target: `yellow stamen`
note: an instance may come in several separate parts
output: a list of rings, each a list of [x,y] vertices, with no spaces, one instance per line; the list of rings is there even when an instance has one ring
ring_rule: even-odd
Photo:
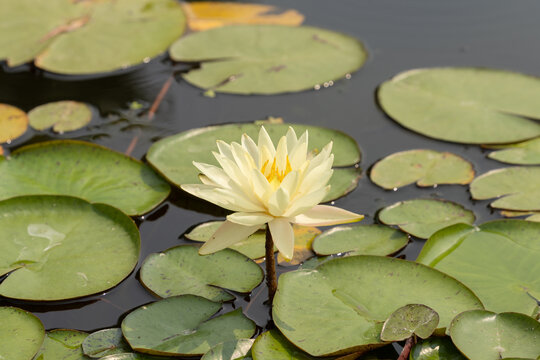
[[[292,169],[288,155],[286,161],[286,167],[281,173],[279,170],[276,163],[276,159],[274,158],[270,171],[267,176],[266,174],[265,176],[266,168],[269,162],[268,160],[264,163],[261,169],[261,172],[267,179],[271,184],[279,186],[288,173],[292,171]]]

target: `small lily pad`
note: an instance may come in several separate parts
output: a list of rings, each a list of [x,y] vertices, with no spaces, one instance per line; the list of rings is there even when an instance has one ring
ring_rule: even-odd
[[[60,359],[65,360],[85,360],[89,359],[83,353],[81,345],[84,340],[88,335],[87,333],[75,330],[54,330],[47,332],[46,337],[40,350],[36,356],[36,359],[43,360],[56,360]]]
[[[63,140],[40,143],[22,147],[11,153],[10,159],[0,158],[0,200],[23,195],[43,195],[47,194],[76,196],[94,203],[104,203],[115,207],[130,215],[139,215],[150,211],[167,197],[170,191],[170,186],[146,165],[136,160],[103,147],[82,141]]]
[[[498,151],[491,152],[488,156],[490,158],[501,162],[520,165],[540,165],[540,137],[534,139],[514,144],[485,146],[490,149],[497,149]]]
[[[456,347],[471,360],[496,360],[513,357],[518,358],[536,358],[540,352],[540,322],[522,314],[514,313],[502,313],[498,314],[483,310],[474,310],[462,313],[453,320],[449,328],[449,333]]]
[[[532,167],[511,167],[493,170],[479,176],[470,184],[470,189],[473,199],[480,200],[498,198],[489,205],[494,208],[522,211],[529,211],[540,210],[540,166]]]
[[[0,296],[19,299],[48,301],[75,298],[100,292],[113,287],[126,278],[136,265],[140,249],[140,241],[138,229],[130,218],[115,208],[102,204],[92,204],[77,198],[58,196],[26,196],[0,201],[0,254],[0,275],[9,274],[0,284]]]
[[[0,104],[0,144],[5,143],[9,143],[13,140],[24,134],[27,129],[28,125],[28,119],[27,114],[23,111],[13,106],[5,104]]]
[[[109,355],[131,352],[131,349],[124,339],[120,328],[111,328],[94,332],[86,337],[82,344],[83,354],[92,358],[100,358]]]
[[[21,309],[12,307],[0,307],[0,359],[13,360],[31,360],[40,348],[44,340],[45,334],[44,326],[38,318],[32,314]]]
[[[313,243],[313,251],[319,255],[328,255],[349,252],[349,255],[379,255],[386,256],[394,253],[406,246],[409,240],[406,234],[400,231],[384,225],[372,224],[374,225],[346,226],[335,227],[324,232],[315,239]]]
[[[241,308],[217,317],[211,317],[221,308],[221,304],[194,295],[185,295],[165,299],[141,307],[128,314],[122,323],[122,330],[125,338],[134,350],[155,355],[190,356],[201,356],[219,343],[251,337],[255,332],[255,324],[243,315]]]
[[[423,339],[425,339],[432,335],[436,329],[439,322],[439,317],[436,311],[429,307],[421,304],[409,304],[394,311],[384,323],[381,333],[381,340],[388,341],[401,341],[415,335]]]
[[[256,339],[252,349],[252,356],[254,360],[316,360],[316,358],[306,353],[292,344],[277,330],[270,330],[259,335]]]
[[[264,276],[261,267],[245,256],[233,250],[227,249],[208,255],[198,255],[198,247],[187,245],[181,245],[167,250],[163,252],[150,254],[145,260],[141,268],[140,275],[142,283],[151,291],[161,297],[168,297],[187,294],[197,295],[215,301],[229,301],[235,299],[233,295],[220,288],[224,288],[243,293],[247,293],[260,284]]]
[[[251,350],[254,340],[252,339],[241,339],[234,341],[229,341],[219,344],[215,346],[206,353],[200,360],[233,360],[250,359]]]
[[[431,150],[420,149],[418,150],[410,150],[396,153],[386,157],[375,164],[371,170],[370,175],[371,180],[380,187],[387,189],[394,189],[414,183],[421,187],[432,186],[442,184],[469,184],[473,179],[475,174],[471,163],[464,159],[454,154],[447,152],[439,152]]]
[[[420,341],[420,342],[414,345],[410,353],[410,360],[466,360],[466,359],[453,344],[449,338],[445,337],[432,337],[432,338]]]
[[[85,126],[91,121],[92,113],[90,109],[86,104],[74,101],[58,101],[41,105],[31,110],[28,114],[29,121],[31,127],[37,130],[44,130],[53,127],[54,132],[62,133],[77,130]]]
[[[340,79],[357,70],[363,65],[367,57],[367,52],[360,41],[340,33],[313,27],[295,27],[275,25],[233,25],[191,34],[181,38],[172,45],[169,51],[173,60],[187,62],[202,62],[201,66],[185,74],[183,79],[200,88],[221,92],[247,95],[252,94],[275,94],[313,89],[317,85]]]
[[[379,220],[384,223],[390,225],[396,225],[404,231],[414,236],[425,239],[429,238],[432,234],[441,229],[457,223],[473,224],[475,217],[473,212],[456,203],[448,201],[429,199],[414,199],[396,203],[381,210],[378,215]]]

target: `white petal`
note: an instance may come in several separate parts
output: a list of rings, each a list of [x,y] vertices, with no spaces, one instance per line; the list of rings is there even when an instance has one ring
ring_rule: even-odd
[[[237,165],[242,172],[245,177],[251,176],[251,170],[256,167],[255,163],[246,149],[239,144],[233,141],[232,146],[232,152],[235,161]]]
[[[275,156],[275,148],[271,139],[266,130],[262,125],[259,134],[258,142],[259,152],[263,149],[261,148],[266,147],[270,154],[271,159]]]
[[[272,167],[274,159],[274,155],[272,155],[269,149],[265,146],[261,147],[259,147],[259,162],[260,166],[259,169],[260,169],[264,176],[268,176]],[[264,167],[264,172],[263,170]]]
[[[287,144],[287,151],[289,154],[293,151],[292,150],[296,145],[298,141],[297,138],[296,134],[294,130],[290,125],[286,134]]]
[[[291,225],[287,219],[277,218],[272,221],[268,223],[272,238],[275,245],[279,251],[287,260],[291,260],[293,256],[294,250],[294,234],[293,229]]]
[[[217,140],[216,143],[220,154],[232,160],[234,160],[232,152],[231,147],[230,145],[221,140]]]
[[[310,162],[310,166],[308,169],[308,171],[318,166],[319,165],[326,159],[330,156],[333,144],[333,142],[330,142],[322,149],[320,153],[313,158]]]
[[[276,216],[282,216],[288,208],[289,204],[289,196],[283,188],[278,188],[270,197],[268,201],[268,209],[271,215]]]
[[[262,212],[266,209],[259,204],[251,201],[243,193],[239,193],[233,189],[215,188],[217,187],[201,184],[185,184],[180,187],[185,191],[195,196],[203,199],[226,209],[234,211],[249,212]]]
[[[289,158],[292,169],[296,169],[300,168],[307,159],[308,143],[307,139],[308,135],[307,130],[300,138],[297,143],[292,149],[289,153]]]
[[[248,135],[244,133],[242,136],[241,141],[242,145],[248,152],[251,156],[253,161],[256,163],[256,167],[259,168],[262,164],[257,163],[259,160],[259,151],[256,143]]]
[[[264,203],[267,203],[270,196],[274,191],[272,187],[265,176],[257,169],[253,169],[251,178],[252,182],[253,190],[258,198]]]
[[[291,196],[291,195],[295,193],[298,185],[298,173],[295,171],[291,171],[290,173],[286,175],[282,182],[281,181],[280,188],[282,188],[289,196],[289,200]]]
[[[208,164],[196,162],[193,162],[193,165],[203,174],[216,184],[222,187],[228,188],[229,186],[228,184],[230,180],[229,176],[220,168],[216,166]]]
[[[202,184],[211,186],[216,187],[218,187],[218,184],[217,184],[211,180],[205,175],[203,174],[199,174],[198,177]]]
[[[235,161],[230,159],[224,155],[213,152],[214,156],[224,171],[229,178],[238,184],[243,187],[248,187],[249,183],[244,175],[235,162]]]
[[[304,174],[303,180],[299,188],[299,192],[302,194],[306,194],[326,186],[333,173],[331,166],[333,162],[333,155],[327,159],[321,164],[315,168],[308,172]]]
[[[286,170],[287,158],[287,141],[285,136],[282,136],[278,144],[275,157],[276,159],[276,163],[278,171],[278,172],[282,173]]]
[[[237,212],[227,216],[227,220],[234,223],[246,226],[260,225],[265,224],[274,219],[274,217],[262,212]]]
[[[362,220],[365,216],[336,207],[324,205],[318,205],[291,219],[292,222],[300,225],[313,226],[325,226],[348,223],[355,222]]]
[[[210,254],[228,247],[235,243],[245,239],[259,229],[259,225],[249,226],[245,226],[233,223],[229,221],[225,221],[212,236],[199,250],[199,254],[203,255]]]
[[[330,189],[330,186],[326,186],[326,187],[319,189],[301,197],[293,201],[287,210],[282,216],[289,217],[293,217],[306,211],[312,208],[316,205],[319,204],[326,195]]]

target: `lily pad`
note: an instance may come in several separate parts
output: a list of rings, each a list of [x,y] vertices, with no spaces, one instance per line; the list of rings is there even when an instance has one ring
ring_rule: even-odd
[[[378,215],[379,220],[384,223],[390,225],[396,225],[404,231],[414,236],[425,239],[429,238],[432,234],[441,229],[457,223],[473,224],[475,217],[473,212],[454,202],[448,201],[429,199],[414,199],[396,203],[381,210]]]
[[[488,311],[476,310],[462,313],[453,320],[449,328],[449,333],[454,343],[462,353],[472,360],[497,360],[510,357],[521,358],[536,358],[540,353],[540,322],[522,314],[512,313],[502,313],[498,314]]]
[[[521,216],[525,217],[525,220],[530,221],[540,222],[540,211],[516,211],[504,210],[499,213],[505,217],[510,217],[512,218],[517,217],[521,217]]]
[[[236,341],[230,341],[218,344],[208,351],[200,360],[232,360],[251,359],[250,355],[252,346],[254,341],[253,339],[240,339]]]
[[[499,312],[513,311],[531,315],[537,311],[538,307],[535,300],[531,296],[540,298],[540,279],[537,275],[540,271],[540,264],[537,260],[540,256],[540,223],[531,222],[522,220],[496,220],[476,227],[460,224],[446,228],[434,234],[426,243],[417,259],[418,262],[431,266],[456,278],[470,288],[482,301],[488,310]]]
[[[473,198],[479,200],[498,198],[489,205],[494,208],[522,211],[529,211],[540,210],[540,166],[532,167],[511,167],[493,170],[486,173],[476,178],[470,185],[470,190]]]
[[[246,134],[256,139],[261,125],[254,123],[244,123],[242,124],[230,124],[189,130],[160,140],[152,145],[147,154],[147,161],[171,182],[176,185],[199,183],[199,171],[193,165],[193,161],[219,166],[211,152],[216,150],[216,138],[228,143],[240,141],[242,134]],[[275,144],[283,134],[285,134],[289,126],[293,127],[298,135],[308,130],[310,150],[314,154],[321,150],[329,142],[333,141],[334,166],[338,167],[345,166],[352,166],[360,161],[360,151],[356,142],[349,136],[339,131],[313,126],[294,124],[263,124]],[[329,201],[341,196],[350,191],[358,177],[358,169],[334,169],[335,172],[329,183],[332,187],[342,189],[339,193],[331,190],[330,195],[323,201]]]
[[[449,338],[445,337],[432,337],[432,338],[424,340],[414,345],[410,353],[410,360],[466,360],[466,359],[453,344]]]
[[[398,230],[382,225],[372,224],[374,225],[346,226],[335,227],[324,232],[315,239],[313,243],[313,251],[319,255],[328,255],[348,252],[351,255],[389,255],[394,253],[406,246],[409,240],[406,234]]]
[[[40,320],[32,314],[21,309],[13,307],[0,307],[0,359],[19,360],[31,360],[40,348],[45,337],[45,332],[44,327]]]
[[[333,168],[334,172],[329,182],[331,186],[330,190],[322,201],[324,202],[328,202],[344,196],[356,189],[356,188],[361,177],[361,168],[351,167],[353,168]]]
[[[10,298],[47,301],[75,298],[100,292],[113,287],[123,280],[134,268],[138,259],[140,248],[140,240],[137,228],[131,219],[115,208],[102,204],[90,204],[83,200],[77,198],[58,196],[29,196],[3,200],[0,205],[0,275],[9,274],[0,284],[0,295]]]
[[[418,150],[410,150],[396,153],[386,157],[375,164],[371,170],[370,175],[371,180],[380,187],[387,189],[396,189],[416,182],[417,186],[424,187],[442,184],[469,184],[473,179],[475,174],[471,163],[464,159],[454,154],[447,152],[439,152],[431,150],[420,149]]]
[[[420,304],[408,304],[394,311],[384,323],[381,333],[381,340],[388,341],[401,341],[415,335],[423,339],[425,339],[432,335],[436,329],[439,322],[439,317],[436,311],[427,306]]]
[[[315,85],[340,79],[357,70],[363,65],[367,57],[367,52],[360,41],[340,33],[313,27],[295,27],[275,25],[233,25],[191,34],[180,39],[171,46],[170,53],[173,60],[187,62],[202,62],[201,66],[184,75],[185,80],[198,87],[219,92],[239,94],[275,94],[313,89]]]
[[[301,350],[292,344],[277,330],[271,330],[266,332],[265,332],[258,336],[253,345],[252,354],[254,360],[313,360],[317,359]]]
[[[5,104],[0,104],[0,143],[9,143],[13,140],[24,134],[27,129],[28,125],[28,119],[27,114],[23,111],[13,106]]]
[[[173,41],[181,35],[185,26],[185,20],[179,3],[171,0],[114,0],[92,1],[48,0],[23,0],[15,2],[5,2],[0,13],[0,59],[7,59],[8,66],[15,66],[34,60],[37,66],[49,71],[66,74],[86,74],[112,71],[147,61],[165,51]],[[14,42],[13,34],[17,34]]]
[[[273,319],[280,331],[294,344],[313,356],[322,356],[351,353],[376,347],[384,343],[379,337],[383,323],[398,307],[413,303],[421,303],[434,309],[440,316],[438,334],[442,331],[456,315],[466,310],[483,308],[482,304],[470,290],[456,280],[442,273],[421,265],[399,259],[375,256],[350,256],[327,261],[313,270],[299,270],[281,274],[273,304]]]
[[[82,344],[83,354],[92,358],[100,358],[109,355],[131,352],[131,349],[124,339],[120,328],[111,328],[94,332],[86,337]]]
[[[536,100],[540,95],[540,79],[530,76],[501,70],[474,68],[434,68],[412,70],[401,73],[381,85],[378,91],[378,100],[383,110],[392,118],[403,126],[426,136],[453,142],[479,144],[494,144],[518,142],[540,136],[540,124],[536,121],[527,118],[540,120],[540,104]]]
[[[11,153],[11,157],[7,159],[0,157],[0,200],[23,195],[38,195],[47,194],[76,196],[94,203],[104,203],[115,207],[130,215],[139,215],[150,211],[167,197],[170,191],[169,185],[158,176],[146,165],[132,158],[97,145],[80,141],[64,140],[40,143],[23,147]]]
[[[261,267],[245,256],[233,250],[227,249],[208,255],[198,255],[198,247],[187,245],[181,245],[167,250],[163,252],[150,254],[145,260],[141,268],[140,275],[143,285],[155,294],[161,297],[168,297],[187,294],[197,295],[213,301],[228,301],[233,300],[235,296],[220,288],[228,289],[243,293],[247,293],[260,284],[264,276]]]
[[[120,354],[115,354],[109,355],[99,358],[99,360],[174,360],[179,358],[173,357],[165,357],[153,356],[145,354],[139,353],[118,353]]]
[[[217,317],[211,317],[221,308],[221,304],[194,295],[185,295],[164,299],[141,307],[128,314],[122,323],[122,330],[125,338],[134,350],[156,355],[191,356],[201,356],[217,344],[227,341],[249,338],[255,333],[255,324],[243,315],[241,308]]]
[[[31,127],[37,130],[44,130],[53,127],[54,132],[62,133],[77,130],[85,126],[91,121],[92,113],[90,109],[86,104],[74,101],[58,101],[41,105],[31,110],[28,114],[29,121]]]
[[[85,360],[89,359],[83,353],[81,345],[84,340],[88,335],[87,333],[75,330],[62,330],[53,330],[48,332],[41,348],[36,357],[36,359],[43,360],[56,360],[60,359],[65,360]]]
[[[488,156],[490,158],[501,162],[520,165],[540,165],[540,138],[536,138],[534,139],[514,144],[485,146],[490,149],[498,149],[498,151],[491,152]]]

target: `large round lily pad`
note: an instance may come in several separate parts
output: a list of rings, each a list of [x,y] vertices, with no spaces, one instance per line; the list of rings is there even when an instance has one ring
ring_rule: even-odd
[[[491,207],[503,209],[523,211],[536,210],[540,210],[540,166],[534,166],[532,167],[511,167],[493,170],[486,173],[476,178],[470,185],[470,190],[473,198],[479,200],[498,198],[490,204]]]
[[[379,220],[384,223],[390,225],[396,225],[405,232],[420,238],[427,238],[437,231],[448,226],[458,223],[472,224],[475,220],[475,216],[473,212],[456,203],[449,201],[430,199],[415,199],[396,203],[383,209],[378,215]]]
[[[21,0],[16,2],[7,1],[3,3],[0,13],[0,59],[7,59],[8,66],[15,66],[34,60],[37,66],[50,71],[66,74],[84,74],[104,72],[123,68],[143,62],[165,51],[171,43],[181,35],[186,22],[179,3],[171,0],[112,0],[90,1],[52,0]]]
[[[227,143],[239,142],[244,133],[256,140],[261,125],[256,123],[238,123],[189,130],[163,139],[153,144],[147,154],[148,162],[170,181],[176,185],[199,183],[199,170],[193,165],[193,161],[219,166],[212,153],[217,150],[216,139],[220,139]],[[297,134],[301,134],[305,131],[309,130],[309,150],[315,153],[320,150],[331,141],[333,141],[334,166],[351,166],[359,162],[361,154],[357,144],[351,137],[339,131],[313,126],[294,124],[263,124],[275,144],[287,131],[288,127],[292,126]],[[332,191],[323,201],[330,201],[351,191],[358,180],[358,170],[336,169],[329,183],[333,187],[343,189],[338,193]]]
[[[265,332],[258,336],[253,345],[252,352],[252,356],[254,360],[315,360],[316,358],[304,352],[292,344],[277,330],[275,329]]]
[[[399,259],[375,256],[351,256],[327,261],[313,270],[298,270],[281,275],[273,305],[273,319],[280,331],[294,344],[313,356],[319,356],[346,353],[368,349],[383,343],[380,337],[383,322],[397,309],[408,304],[424,304],[437,311],[440,317],[439,332],[458,314],[466,310],[483,308],[479,299],[467,288],[456,280],[440,272],[419,264]]]
[[[8,143],[15,139],[24,134],[27,129],[28,125],[28,118],[26,113],[20,109],[16,107],[10,105],[4,104],[0,104],[0,143]]]
[[[340,226],[327,230],[320,235],[316,237],[313,243],[313,251],[319,255],[327,255],[350,252],[350,255],[387,255],[395,253],[404,247],[409,241],[407,235],[400,231],[384,225],[372,224],[374,225],[346,226]]]
[[[215,301],[228,301],[233,300],[235,296],[220,288],[228,289],[243,293],[247,293],[260,284],[264,277],[261,267],[245,256],[233,250],[227,249],[208,255],[198,255],[198,247],[187,245],[181,245],[167,250],[163,252],[150,254],[145,260],[141,268],[140,275],[142,283],[151,291],[161,297],[168,297],[187,294],[197,295]]]
[[[532,315],[537,309],[536,301],[528,294],[540,299],[540,264],[538,260],[540,256],[540,223],[521,220],[496,220],[476,227],[460,224],[446,228],[436,233],[428,240],[417,259],[418,262],[431,266],[456,278],[470,288],[482,301],[488,310],[499,312],[513,311]]]
[[[456,347],[471,360],[497,360],[505,358],[536,358],[540,353],[540,322],[522,314],[512,313],[502,313],[498,314],[483,310],[466,311],[457,316],[452,322],[449,328],[449,333]]]
[[[85,338],[82,344],[82,348],[85,355],[92,358],[100,358],[109,355],[131,352],[131,349],[124,339],[120,328],[110,328],[94,332]]]
[[[60,133],[77,130],[85,126],[91,121],[92,115],[90,108],[86,104],[74,101],[59,101],[41,105],[31,110],[28,114],[28,116],[31,127],[37,130],[44,130],[52,127],[54,131]]]
[[[100,292],[115,286],[132,271],[138,260],[140,245],[139,233],[133,221],[119,210],[103,204],[91,204],[78,198],[55,196],[29,196],[3,200],[0,205],[0,275],[9,274],[0,284],[0,295],[12,298],[31,300],[55,300],[75,298]]]
[[[188,72],[184,77],[190,83],[201,88],[220,92],[240,94],[273,94],[311,89],[316,85],[342,78],[360,68],[367,58],[367,53],[360,41],[346,35],[314,27],[294,27],[274,25],[238,25],[218,28],[189,35],[178,40],[170,47],[170,55],[175,61],[194,62],[202,62],[201,67]]]
[[[88,358],[84,355],[81,344],[88,335],[87,333],[75,330],[65,330],[61,329],[59,330],[53,330],[48,332],[41,348],[36,357],[36,359],[43,360],[87,360]]]
[[[410,150],[396,153],[388,156],[376,163],[371,170],[370,175],[371,180],[380,187],[387,189],[394,189],[411,184],[415,182],[419,186],[424,187],[442,184],[469,184],[473,179],[475,174],[471,163],[464,159],[458,156],[448,152],[439,152],[431,150],[420,149],[418,150]]]
[[[435,68],[411,70],[401,73],[381,85],[378,92],[378,100],[383,110],[392,118],[407,128],[433,138],[462,143],[486,144],[509,143],[533,138],[540,135],[540,124],[532,119],[540,120],[540,105],[536,99],[540,96],[540,79],[522,74],[498,70],[474,68]]]
[[[31,360],[40,348],[45,337],[45,332],[44,327],[40,320],[32,314],[20,309],[12,307],[0,307],[0,359],[19,360]]]
[[[124,155],[90,143],[70,140],[68,141],[53,141],[26,146],[14,151],[9,159],[0,158],[0,200],[23,195],[38,195],[49,194],[77,196],[93,203],[104,203],[115,207],[130,215],[139,215],[148,212],[160,203],[168,196],[170,189],[169,185],[157,175],[147,165]]]
[[[488,157],[495,160],[506,163],[522,165],[540,165],[540,137],[534,139],[514,144],[503,145],[485,146],[490,149],[498,149],[489,154]]]
[[[211,318],[221,308],[221,304],[194,295],[185,295],[164,299],[141,307],[128,314],[122,323],[122,330],[125,338],[133,349],[141,352],[158,355],[191,356],[201,356],[214,346],[222,342],[251,337],[255,332],[255,324],[243,315],[241,308],[223,315]]]

